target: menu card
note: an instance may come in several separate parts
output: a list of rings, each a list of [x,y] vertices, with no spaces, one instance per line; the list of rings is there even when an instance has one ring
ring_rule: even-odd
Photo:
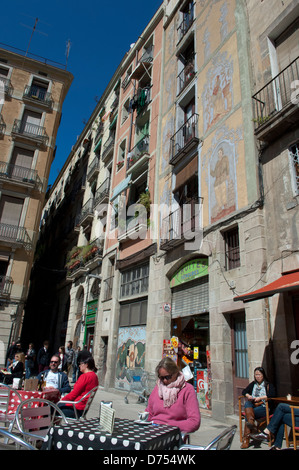
[[[108,433],[112,434],[114,426],[115,414],[115,410],[108,406],[104,404],[101,404],[100,424],[100,426],[104,428]]]

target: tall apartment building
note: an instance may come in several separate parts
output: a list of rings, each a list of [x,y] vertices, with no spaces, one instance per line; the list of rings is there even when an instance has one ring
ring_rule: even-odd
[[[152,373],[164,353],[172,355],[182,368],[189,364],[194,374],[199,403],[216,418],[225,420],[237,410],[237,396],[252,377],[255,366],[264,366],[281,395],[298,389],[296,350],[298,338],[298,138],[296,84],[298,77],[298,8],[295,1],[276,2],[275,6],[256,0],[229,1],[224,0],[192,1],[165,0],[136,42],[122,60],[73,149],[52,189],[45,208],[38,253],[28,304],[28,320],[37,321],[40,307],[46,312],[40,341],[44,340],[49,325],[52,340],[56,348],[67,339],[88,347],[95,356],[102,386],[127,390],[129,369],[141,367]],[[42,270],[46,267],[52,291],[40,291]],[[29,342],[32,328],[27,328],[26,337]]]
[[[1,93],[0,116],[0,146],[1,150],[0,175],[1,194],[0,201],[0,296],[1,305],[0,318],[1,325],[0,338],[5,351],[8,344],[19,337],[21,330],[24,306],[28,293],[30,274],[48,180],[51,164],[55,155],[55,140],[60,121],[63,102],[72,82],[72,75],[57,64],[53,65],[47,60],[37,60],[24,54],[0,48],[0,89]],[[3,363],[2,352],[1,347],[1,363]]]

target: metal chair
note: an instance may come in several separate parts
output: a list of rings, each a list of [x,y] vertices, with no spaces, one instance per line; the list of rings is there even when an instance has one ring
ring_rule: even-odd
[[[3,422],[5,426],[9,423],[8,430],[11,431],[13,427],[15,419],[15,413],[9,413],[9,407],[12,402],[12,395],[14,395],[18,401],[18,403],[22,403],[22,398],[18,391],[10,386],[2,383],[0,383],[0,422]]]
[[[67,424],[68,422],[64,414],[56,404],[48,400],[35,398],[29,398],[31,399],[24,400],[18,407],[16,414],[16,425],[23,438],[28,442],[31,442],[44,441],[50,428],[59,420],[63,420],[63,422]]]
[[[0,450],[37,450],[36,448],[18,436],[6,430],[7,429],[0,428],[0,436],[4,437],[4,442],[0,441]],[[8,442],[12,440],[12,443]]]
[[[80,400],[76,401],[66,401],[68,400],[59,401],[58,404],[66,405],[67,404],[71,404],[73,407],[75,418],[72,418],[68,417],[67,420],[72,420],[77,419],[75,420],[82,419],[86,419],[86,416],[89,410],[96,393],[98,389],[98,385],[97,387],[95,387],[84,395]],[[87,396],[88,398],[83,413],[79,418],[78,413],[76,408],[76,405],[82,402],[82,401],[86,399]]]
[[[238,426],[234,425],[225,430],[215,438],[206,446],[188,445],[184,445],[180,446],[179,450],[230,450],[237,428],[237,427]]]

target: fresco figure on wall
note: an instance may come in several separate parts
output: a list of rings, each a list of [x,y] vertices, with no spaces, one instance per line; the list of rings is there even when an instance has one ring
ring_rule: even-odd
[[[227,53],[225,52],[214,57],[212,61],[213,65],[209,70],[207,74],[207,79],[202,96],[202,99],[204,111],[203,115],[204,117],[204,131],[207,132],[214,124],[231,111],[233,103],[232,81],[233,69],[233,63],[231,59],[227,58]]]
[[[236,210],[236,194],[235,163],[234,148],[227,142],[222,142],[217,147],[213,153],[210,161],[209,182],[210,199],[211,203],[210,212],[210,222],[212,223],[221,218]]]

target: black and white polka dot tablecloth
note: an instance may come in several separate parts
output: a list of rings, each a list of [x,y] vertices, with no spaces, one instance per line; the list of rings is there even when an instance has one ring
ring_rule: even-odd
[[[68,450],[162,450],[177,450],[181,442],[181,434],[179,428],[163,425],[141,425],[126,419],[115,419],[114,429],[112,435],[101,428],[97,417],[92,419],[65,424],[61,424],[50,429],[46,440],[43,444],[43,449]]]

